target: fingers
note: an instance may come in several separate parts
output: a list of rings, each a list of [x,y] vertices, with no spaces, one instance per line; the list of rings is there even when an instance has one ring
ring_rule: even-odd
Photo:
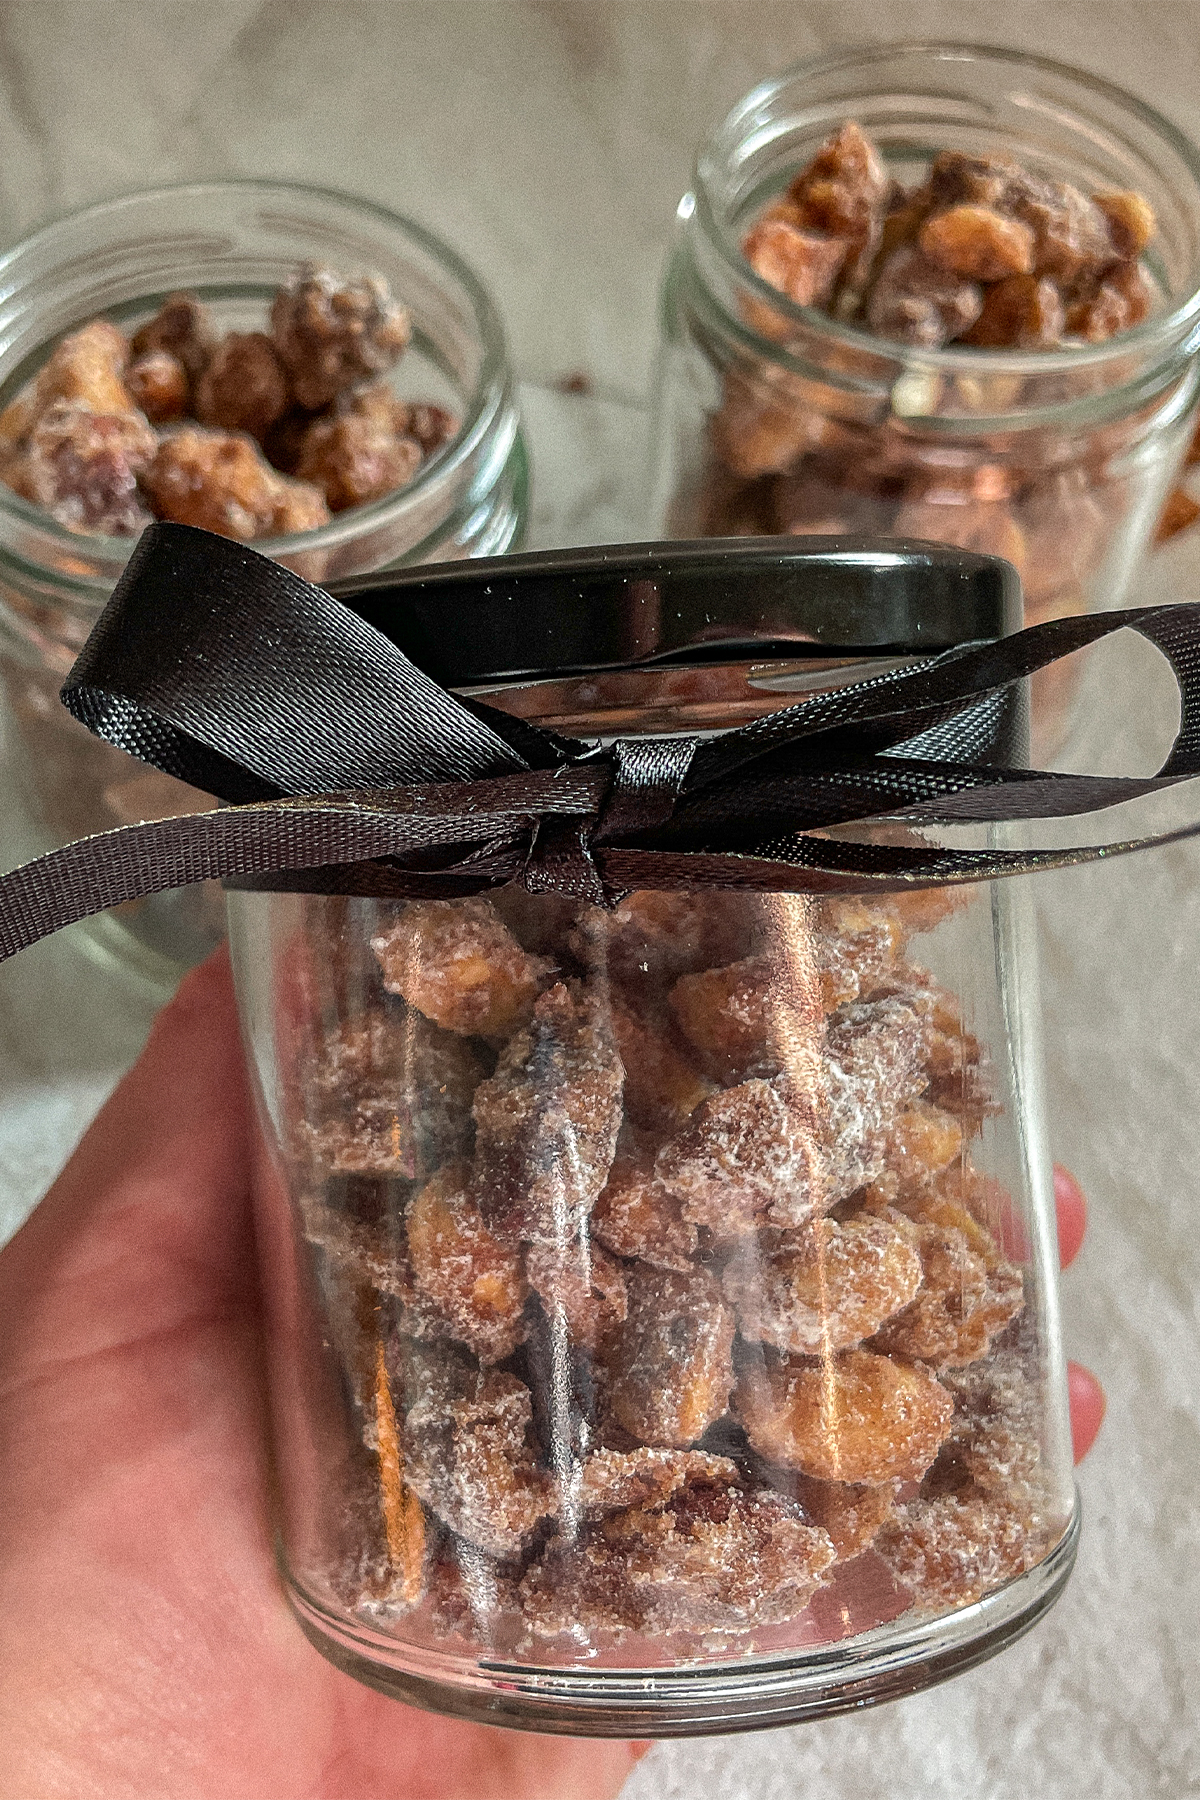
[[[1076,1179],[1061,1165],[1055,1165],[1053,1174],[1060,1261],[1060,1267],[1065,1270],[1079,1253],[1086,1230],[1087,1210],[1085,1197]]]
[[[221,951],[185,980],[176,998],[161,1012],[139,1061],[107,1103],[46,1198],[0,1257],[0,1363],[7,1347],[20,1348],[21,1357],[66,1362],[172,1329],[185,1319],[242,1304],[254,1281],[247,1208],[247,1107],[228,958]]]
[[[1077,1464],[1086,1456],[1093,1445],[1102,1425],[1106,1409],[1106,1399],[1101,1385],[1090,1371],[1075,1362],[1068,1362],[1068,1391],[1074,1460]]]

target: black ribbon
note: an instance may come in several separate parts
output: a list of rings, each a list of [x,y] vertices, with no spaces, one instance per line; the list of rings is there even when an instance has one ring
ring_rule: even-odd
[[[383,895],[464,895],[514,880],[606,905],[633,888],[742,887],[763,891],[856,892],[981,879],[1064,866],[1165,841],[1165,835],[1088,848],[959,850],[923,843],[857,843],[809,833],[882,816],[956,824],[1068,817],[1134,800],[1200,773],[1200,605],[1179,604],[1057,620],[808,699],[719,736],[623,740],[601,747],[566,739],[445,691],[339,600],[244,546],[182,526],[148,528],[62,691],[65,705],[98,736],[228,804],[219,810],[123,827],[73,843],[0,878],[0,959],[79,918],[135,898],[215,877],[235,886]],[[1060,775],[995,761],[996,719],[1019,680],[1127,625],[1158,646],[1174,670],[1181,696],[1181,726],[1167,761],[1153,779]]]

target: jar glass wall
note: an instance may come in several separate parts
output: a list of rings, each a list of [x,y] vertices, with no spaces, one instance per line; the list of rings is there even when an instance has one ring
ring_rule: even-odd
[[[652,526],[664,536],[868,532],[947,542],[1004,556],[1021,570],[1030,621],[1122,603],[1191,437],[1198,391],[1195,353],[1200,305],[1200,157],[1162,117],[1114,87],[1054,63],[1015,52],[938,43],[857,47],[801,64],[749,94],[701,148],[662,293]],[[1102,344],[1072,343],[1045,350],[914,348],[882,340],[859,326],[795,304],[752,271],[739,246],[750,223],[845,120],[854,118],[880,150],[889,174],[907,185],[920,181],[938,150],[1014,159],[1032,173],[1091,192],[1134,189],[1154,206],[1158,230],[1145,259],[1159,302],[1146,322]]]
[[[381,274],[412,315],[413,341],[391,378],[402,398],[440,402],[462,419],[460,431],[397,493],[339,514],[318,530],[257,542],[255,547],[319,581],[397,565],[496,554],[520,543],[528,510],[527,466],[501,322],[490,297],[465,262],[421,226],[370,203],[319,189],[279,183],[234,182],[197,185],[124,196],[53,223],[0,257],[0,403],[15,396],[63,334],[100,314],[133,331],[172,290],[192,290],[209,306],[219,331],[261,329],[274,292],[306,260]],[[0,663],[8,704],[11,752],[31,853],[110,826],[212,803],[92,738],[60,707],[57,691],[125,565],[135,540],[76,534],[0,484]],[[167,981],[214,943],[224,921],[220,896],[205,889],[149,899],[89,927],[95,947]]]
[[[674,892],[630,894],[613,913],[512,886],[472,899],[427,902],[248,892],[229,895],[235,978],[263,1127],[259,1195],[282,1567],[296,1614],[314,1642],[341,1667],[396,1696],[467,1717],[574,1734],[665,1735],[786,1722],[909,1692],[981,1660],[1027,1628],[1062,1589],[1074,1554],[1074,1506],[1037,1042],[1035,945],[1022,884],[868,898]],[[583,736],[655,731],[743,722],[767,700],[743,669],[712,667],[621,676],[558,681],[488,701]]]

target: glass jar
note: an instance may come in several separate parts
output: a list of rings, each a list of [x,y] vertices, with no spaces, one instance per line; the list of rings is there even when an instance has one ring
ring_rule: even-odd
[[[1200,327],[1200,155],[1165,119],[1121,90],[1073,69],[1019,52],[947,43],[859,46],[801,63],[748,94],[700,148],[662,292],[651,528],[665,537],[855,531],[943,541],[1009,558],[1023,575],[1028,622],[1122,603],[1190,439],[1199,389],[1195,353]],[[1145,260],[1161,302],[1146,322],[1101,344],[1034,350],[907,348],[789,299],[753,272],[740,247],[749,224],[845,120],[854,118],[878,148],[891,175],[911,186],[940,149],[1014,158],[1033,173],[1092,191],[1134,189],[1153,205],[1159,227]]]
[[[1042,1133],[1034,936],[1023,883],[863,897],[735,892],[633,892],[612,911],[512,885],[471,898],[415,900],[254,891],[229,894],[235,979],[262,1127],[258,1196],[282,1573],[302,1628],[337,1666],[399,1698],[480,1721],[576,1734],[671,1735],[784,1723],[911,1692],[982,1660],[1031,1626],[1065,1585],[1076,1537],[1048,1159]],[[481,683],[490,586],[444,577],[475,643],[442,642],[442,678],[521,718],[591,740],[717,732],[943,644],[948,613],[974,638],[1011,629],[1020,595],[993,559],[856,546],[780,554],[778,544],[510,559],[497,573],[523,622],[524,683]],[[434,570],[370,595],[371,618],[416,653]],[[600,624],[596,666],[579,668],[575,625]]]
[[[488,292],[457,254],[418,224],[363,200],[308,186],[247,181],[200,184],[123,196],[54,222],[0,257],[0,405],[18,393],[61,336],[101,313],[132,331],[174,290],[194,290],[210,308],[219,331],[261,329],[275,289],[306,259],[383,275],[412,314],[413,340],[391,378],[403,398],[441,402],[461,417],[461,430],[399,492],[339,514],[321,529],[256,542],[256,547],[320,581],[413,562],[493,555],[519,543],[527,520],[528,470],[502,325]],[[0,483],[0,658],[23,833],[22,855],[116,825],[210,805],[211,801],[92,738],[58,703],[58,689],[121,573],[136,540],[74,533]],[[87,927],[93,948],[166,983],[214,944],[224,924],[220,893],[206,888],[147,899]]]

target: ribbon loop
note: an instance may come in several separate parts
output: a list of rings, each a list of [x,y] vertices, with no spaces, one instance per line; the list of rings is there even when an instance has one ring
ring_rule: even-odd
[[[672,816],[696,749],[695,738],[673,738],[665,739],[621,739],[612,748],[613,775],[612,784],[595,833],[596,844],[609,843],[663,825]]]

